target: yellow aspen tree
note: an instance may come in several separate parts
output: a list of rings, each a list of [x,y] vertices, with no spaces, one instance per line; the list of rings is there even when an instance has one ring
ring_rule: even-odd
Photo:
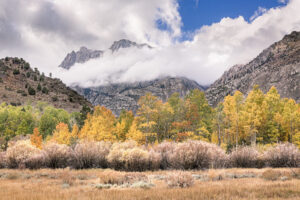
[[[31,144],[35,146],[40,149],[42,148],[42,140],[43,142],[42,136],[39,131],[38,128],[35,128],[33,132],[33,133],[30,138]]]
[[[236,91],[234,95],[233,96],[229,95],[230,96],[225,97],[224,102],[224,112],[227,120],[230,124],[229,130],[228,130],[230,134],[230,139],[234,141],[235,141],[235,146],[237,147],[239,143],[240,136],[242,135],[242,129],[241,114],[243,106],[243,95],[240,91]]]
[[[70,145],[71,143],[71,133],[70,133],[68,125],[64,123],[59,123],[56,127],[56,129],[55,129],[51,140],[54,141],[59,144],[63,144]]]
[[[262,104],[264,99],[264,95],[257,85],[256,84],[253,89],[248,95],[245,102],[244,108],[242,113],[242,117],[245,124],[244,126],[245,128],[245,135],[250,138],[251,145],[256,145],[257,136],[258,130],[262,122],[263,115]]]
[[[127,139],[129,140],[133,140],[137,142],[139,144],[145,144],[146,140],[146,137],[144,133],[139,130],[137,124],[137,120],[134,120],[131,127],[130,127],[129,131],[126,136]]]
[[[79,139],[85,139],[97,141],[116,141],[115,129],[115,125],[116,119],[112,112],[108,109],[102,106],[96,106],[92,115],[88,115],[86,120],[85,121],[84,125],[79,134]]]
[[[289,142],[293,143],[294,142],[293,137],[295,134],[296,133],[298,124],[297,125],[298,106],[295,101],[296,100],[290,99],[286,99],[284,102],[284,106],[282,114],[282,125],[288,136],[289,140]]]
[[[74,124],[72,128],[71,137],[71,143],[74,143],[78,138],[79,132],[79,128],[77,124]]]
[[[262,105],[263,117],[262,121],[261,132],[264,134],[260,136],[261,138],[260,140],[265,142],[263,143],[275,143],[281,141],[287,141],[287,139],[285,136],[281,135],[280,126],[280,122],[282,111],[282,104],[279,93],[274,85],[265,95],[264,100]]]

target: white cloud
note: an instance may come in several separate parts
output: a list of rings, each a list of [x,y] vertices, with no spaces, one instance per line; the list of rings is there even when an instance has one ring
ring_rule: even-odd
[[[250,21],[252,21],[257,18],[257,17],[262,15],[267,12],[267,9],[262,7],[259,7],[255,12],[250,18]]]
[[[224,18],[219,22],[208,26],[204,26],[195,31],[191,41],[180,42],[177,38],[182,37],[181,26],[181,18],[178,11],[178,3],[174,0],[129,0],[125,1],[119,0],[88,0],[84,1],[76,0],[29,0],[25,2],[21,0],[0,0],[0,38],[6,38],[6,40],[14,41],[13,45],[0,39],[5,46],[0,52],[1,56],[11,55],[23,57],[46,72],[51,71],[70,85],[75,83],[85,86],[94,86],[111,82],[137,81],[152,79],[162,75],[185,76],[195,80],[202,84],[209,84],[221,76],[224,71],[235,64],[246,63],[259,54],[262,50],[281,38],[286,34],[294,30],[300,31],[299,0],[290,0],[286,6],[267,10],[260,8],[249,23],[243,17],[233,18]],[[147,42],[156,48],[149,50],[127,49],[114,54],[106,53],[103,58],[92,60],[85,64],[78,64],[68,71],[56,68],[67,53],[78,48],[83,45],[94,49],[105,50],[116,40],[126,38],[141,43]],[[156,25],[157,19],[168,25],[168,30],[159,30]]]

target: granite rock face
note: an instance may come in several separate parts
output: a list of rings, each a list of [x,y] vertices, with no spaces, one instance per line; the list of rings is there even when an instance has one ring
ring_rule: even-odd
[[[91,59],[93,59],[101,57],[103,55],[103,51],[97,50],[91,50],[85,47],[81,47],[79,51],[75,52],[76,51],[73,51],[67,55],[63,61],[59,66],[65,69],[69,69],[76,63],[84,63]]]
[[[152,93],[155,96],[164,101],[166,101],[173,93],[178,92],[182,98],[183,97],[186,96],[191,90],[195,89],[204,90],[197,82],[190,80],[186,78],[172,77],[164,77],[166,78],[161,78],[150,81],[138,82],[134,83],[112,84],[104,86],[95,87],[87,88],[73,87],[78,93],[82,95],[87,99],[94,105],[101,105],[106,107],[112,110],[114,114],[119,115],[123,109],[127,110],[131,110],[135,112],[138,108],[137,103],[140,97],[145,95],[148,92]]]
[[[233,94],[237,89],[247,95],[251,91],[254,85],[259,85],[263,92],[267,92],[272,86],[275,86],[281,96],[295,99],[298,102],[300,102],[300,32],[292,32],[291,34],[287,35],[280,41],[275,43],[266,49],[253,60],[245,65],[238,65],[234,66],[227,71],[206,90],[206,96],[211,105],[216,105],[224,99],[228,94]]]

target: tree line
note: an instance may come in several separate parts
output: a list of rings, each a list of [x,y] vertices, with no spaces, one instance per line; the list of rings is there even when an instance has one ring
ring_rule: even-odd
[[[300,106],[293,99],[281,98],[276,88],[272,87],[265,95],[257,85],[247,96],[238,91],[231,95],[226,96],[224,100],[215,107],[210,106],[203,92],[198,90],[191,91],[186,97],[180,98],[180,94],[174,93],[165,103],[149,93],[138,100],[138,109],[135,115],[130,111],[122,111],[118,118],[108,109],[102,106],[97,106],[91,111],[85,106],[81,112],[71,114],[61,109],[57,109],[40,102],[37,106],[29,106],[17,107],[4,104],[0,104],[0,143],[2,148],[6,148],[8,142],[17,136],[31,135],[32,142],[38,146],[44,141],[54,141],[60,144],[72,145],[81,140],[121,142],[129,140],[133,140],[140,144],[153,144],[168,141],[182,142],[188,140],[200,140],[217,144],[230,151],[234,147],[242,145],[270,145],[282,142],[289,142],[300,146]]]

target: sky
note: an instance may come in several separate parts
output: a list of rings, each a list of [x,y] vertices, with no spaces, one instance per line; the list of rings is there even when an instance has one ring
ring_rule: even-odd
[[[10,56],[15,57],[22,57],[40,70],[47,74],[51,72],[56,77],[61,78],[68,86],[77,85],[88,87],[106,84],[150,80],[162,76],[183,76],[195,80],[202,85],[209,85],[217,79],[234,64],[245,64],[257,56],[260,52],[292,31],[300,31],[300,0],[178,0],[84,0],[0,0],[0,57]],[[104,54],[101,58],[92,60],[83,64],[77,64],[68,71],[57,67],[71,50],[78,50],[82,45],[91,49],[104,50]],[[145,48],[141,49],[134,48],[126,49],[113,53],[108,50],[112,43],[123,38],[140,43],[147,43],[153,47],[152,49]]]

